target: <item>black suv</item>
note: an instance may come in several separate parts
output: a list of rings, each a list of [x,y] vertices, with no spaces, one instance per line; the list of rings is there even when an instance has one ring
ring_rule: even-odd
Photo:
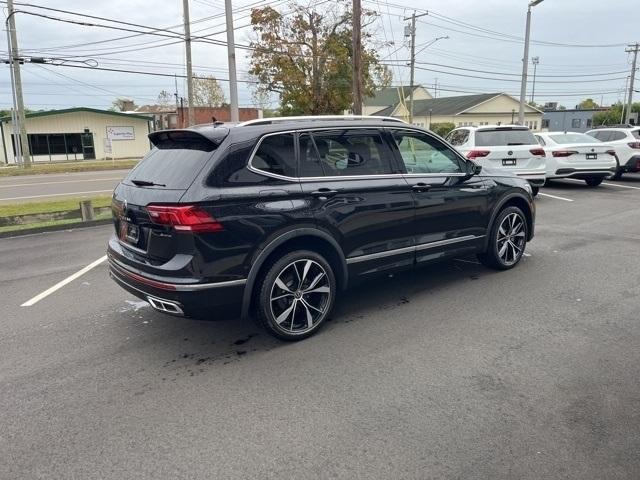
[[[111,275],[118,284],[162,312],[193,317],[255,316],[270,333],[285,340],[300,340],[316,332],[330,313],[338,292],[363,279],[451,257],[476,253],[484,265],[503,270],[516,266],[534,232],[535,209],[529,183],[506,173],[489,174],[432,133],[391,118],[304,117],[256,120],[233,126],[219,124],[150,133],[153,149],[114,190],[112,208],[116,234],[109,241],[108,254]]]

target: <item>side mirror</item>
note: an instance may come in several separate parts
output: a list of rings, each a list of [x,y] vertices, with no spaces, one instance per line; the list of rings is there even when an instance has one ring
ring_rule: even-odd
[[[463,178],[462,176],[462,181],[465,181],[476,175],[480,174],[482,170],[482,166],[477,164],[472,161],[468,161],[467,163],[466,161],[467,170],[466,174]]]

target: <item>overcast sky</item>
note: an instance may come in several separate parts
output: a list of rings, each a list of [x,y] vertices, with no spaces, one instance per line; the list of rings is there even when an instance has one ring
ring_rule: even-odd
[[[421,13],[428,9],[431,14],[420,19],[417,30],[417,49],[435,37],[450,36],[417,54],[421,69],[416,70],[416,81],[433,91],[435,82],[439,83],[438,96],[462,95],[468,92],[506,92],[518,97],[527,0],[363,0],[363,7],[374,10],[380,14],[372,28],[379,42],[396,43],[380,50],[380,56],[400,65],[392,68],[395,84],[408,84],[409,70],[402,62],[408,58],[408,48],[404,47],[404,16],[410,15],[415,7]],[[631,60],[623,45],[638,40],[637,23],[638,0],[605,1],[597,0],[546,0],[533,9],[531,57],[539,56],[535,100],[539,103],[556,100],[569,108],[588,96],[608,104],[622,99]],[[16,17],[20,49],[23,54],[72,59],[95,59],[101,67],[184,74],[184,46],[179,44],[156,47],[172,40],[156,36],[140,36],[102,43],[94,43],[134,34],[125,32],[68,24],[18,13]],[[77,106],[107,108],[116,96],[131,97],[139,104],[154,103],[159,90],[175,91],[173,78],[26,64],[22,69],[26,105],[33,109],[50,109]],[[175,27],[182,22],[182,0],[111,0],[107,2],[71,0],[33,0],[34,4],[100,16],[156,27]],[[226,41],[223,0],[191,0],[192,36],[220,32],[211,38]],[[195,42],[193,52],[194,72],[227,79],[226,47]],[[247,5],[272,3],[286,12],[288,2],[280,0],[234,0],[234,6],[236,32],[236,44],[248,44],[249,38]],[[4,64],[0,78],[0,109],[11,105],[9,70]],[[246,50],[237,50],[239,79],[246,80],[248,63]],[[252,105],[249,85],[245,83],[239,87],[240,106]],[[57,17],[75,18],[67,15],[22,7]],[[178,94],[186,97],[184,81],[178,80]],[[3,33],[1,49],[6,53],[6,41]],[[228,83],[222,81],[222,85],[228,96]],[[458,75],[488,77],[481,79]],[[540,44],[547,42],[561,45]]]

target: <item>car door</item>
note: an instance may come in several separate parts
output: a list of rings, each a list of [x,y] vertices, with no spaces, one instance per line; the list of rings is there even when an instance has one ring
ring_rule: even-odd
[[[414,200],[408,185],[399,171],[390,148],[380,130],[368,128],[342,128],[299,132],[299,172],[302,188],[310,210],[314,212],[319,228],[326,230],[339,241],[346,258],[351,278],[406,267],[412,267],[414,262],[414,239],[413,234]]]
[[[404,171],[405,178],[412,190],[416,205],[414,228],[416,247],[416,259],[418,263],[475,250],[481,245],[488,222],[488,192],[486,184],[480,176],[471,176],[467,174],[469,166],[466,161],[450,147],[434,136],[425,132],[408,129],[395,128],[389,130],[395,154]]]

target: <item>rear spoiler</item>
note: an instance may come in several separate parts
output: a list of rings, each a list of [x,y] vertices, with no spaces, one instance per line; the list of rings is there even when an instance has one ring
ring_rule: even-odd
[[[148,137],[152,144],[157,147],[172,145],[186,145],[191,144],[207,150],[213,150],[219,146],[229,133],[229,129],[223,127],[211,128],[161,130],[149,133]]]

